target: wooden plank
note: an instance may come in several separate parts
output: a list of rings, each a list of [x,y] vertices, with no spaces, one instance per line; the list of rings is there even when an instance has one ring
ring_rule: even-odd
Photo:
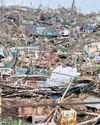
[[[35,125],[35,112],[36,110],[33,106],[32,111],[32,125]]]

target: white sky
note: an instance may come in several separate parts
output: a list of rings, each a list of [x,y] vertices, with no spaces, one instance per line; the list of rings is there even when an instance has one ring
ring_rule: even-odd
[[[44,6],[48,6],[54,8],[58,7],[58,6],[60,3],[62,7],[63,6],[67,8],[71,6],[72,0],[7,0],[3,0],[5,4],[6,5],[12,5],[21,4],[33,7],[38,7],[40,2],[41,1],[41,2]],[[76,0],[76,5],[79,11],[80,10],[82,11],[80,12],[88,13],[92,11],[93,12],[94,11],[95,12],[99,12],[100,10],[100,0]],[[1,2],[2,0],[0,0]]]

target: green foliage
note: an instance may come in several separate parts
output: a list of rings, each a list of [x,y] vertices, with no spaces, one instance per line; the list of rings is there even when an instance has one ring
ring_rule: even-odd
[[[65,47],[59,47],[59,49],[63,52],[67,52],[67,48]]]
[[[19,123],[19,121],[18,120],[6,119],[0,119],[0,125],[18,125]],[[21,124],[19,125],[28,125],[22,121],[21,120]]]
[[[99,73],[100,73],[100,65],[98,65],[96,69],[96,72]]]

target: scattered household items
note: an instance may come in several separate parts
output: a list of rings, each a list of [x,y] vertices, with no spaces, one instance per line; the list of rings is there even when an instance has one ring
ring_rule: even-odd
[[[1,118],[15,119],[19,120],[17,124],[21,125],[21,123],[24,119],[25,124],[31,125],[84,125],[88,124],[99,125],[100,123],[100,98],[99,100],[100,92],[100,14],[93,13],[84,15],[77,11],[76,7],[72,4],[72,8],[67,9],[62,7],[55,9],[48,8],[41,6],[37,9],[29,7],[25,7],[17,5],[13,6],[9,6],[5,7],[1,5],[0,10],[0,76],[0,114]]]

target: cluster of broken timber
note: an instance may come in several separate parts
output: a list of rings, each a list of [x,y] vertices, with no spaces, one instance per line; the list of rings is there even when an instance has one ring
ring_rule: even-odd
[[[71,106],[79,105],[94,104],[100,104],[100,102],[68,102],[68,99],[74,96],[74,94],[69,97],[65,99],[64,98],[66,94],[68,91],[68,90],[72,83],[70,83],[67,87],[66,91],[64,92],[62,97],[59,101],[58,99],[58,102],[54,101],[56,102],[49,102],[45,100],[45,102],[43,103],[37,103],[27,104],[29,103],[22,105],[24,104],[17,104],[7,105],[3,104],[2,106],[2,104],[0,105],[1,109],[4,108],[9,107],[9,109],[12,108],[16,108],[23,107],[21,108],[27,107],[31,107],[32,109],[32,124],[35,125],[35,116],[36,108],[39,107],[50,107],[54,108],[59,107],[65,107],[70,105]],[[14,96],[18,97],[18,93],[19,95],[23,93],[26,94],[27,91],[29,92],[29,91],[34,93],[37,92],[35,93],[40,92],[40,93],[42,92],[44,93],[46,91],[46,88],[41,88],[41,90],[39,89],[34,88],[33,90],[29,90],[28,88],[28,90],[26,88],[22,89],[24,88],[20,89],[22,88],[17,89],[19,88],[16,89],[15,87],[8,86],[10,87],[7,86],[9,85],[0,84],[0,86],[4,87],[8,88],[6,87],[11,88],[10,89],[12,88],[12,93],[13,91],[15,95],[13,95],[14,98]],[[93,114],[90,113],[90,114],[87,112],[87,114],[92,115],[95,116],[96,116],[96,117],[90,120],[85,121],[81,123],[76,124],[79,125],[84,125],[89,123],[93,123],[95,125],[95,124],[99,119],[100,121],[100,115],[97,113],[96,115],[95,113]],[[10,91],[9,90],[4,92],[5,91],[1,89],[1,95],[3,96],[4,93],[6,93],[10,95]],[[50,115],[44,120],[40,122],[44,123],[42,122],[45,121],[46,121]],[[51,89],[49,88],[47,90],[48,91]],[[7,97],[11,97],[13,96],[9,96]]]
[[[23,98],[27,97],[40,98],[44,98],[44,95],[46,95],[46,93],[56,94],[60,94],[60,92],[56,90],[59,88],[50,87],[52,88],[46,87],[48,88],[44,87],[45,88],[42,87],[38,88],[40,87],[35,88],[37,87],[31,87],[27,86],[23,87],[19,86],[21,87],[16,87],[9,84],[5,84],[5,82],[1,82],[3,83],[0,83],[0,85],[2,89],[2,97],[6,98],[21,97],[25,97]]]
[[[42,123],[48,119],[54,112],[54,110],[58,107],[65,107],[67,105],[78,105],[93,104],[100,104],[100,102],[90,102],[82,103],[84,102],[79,103],[81,102],[71,103],[67,102],[59,103],[55,103],[57,102],[53,103],[46,102],[43,104],[39,104],[25,105],[11,105],[13,106],[9,105],[8,104],[9,109],[12,108],[16,108],[23,107],[21,108],[26,107],[31,107],[33,109],[32,112],[32,117],[33,125],[35,125],[35,121],[34,123],[35,119],[35,114],[37,106],[38,107],[49,107],[49,106],[54,108],[54,109],[42,122],[41,120]],[[85,121],[81,123],[77,123],[77,125],[84,125],[90,123],[95,123],[92,125],[96,125],[95,124],[99,119],[100,121],[100,117],[99,113],[93,113],[85,112],[85,114],[96,117],[90,120]],[[2,105],[4,106],[0,106],[1,108],[5,108],[8,106],[6,105]],[[68,101],[67,99],[66,101]]]

